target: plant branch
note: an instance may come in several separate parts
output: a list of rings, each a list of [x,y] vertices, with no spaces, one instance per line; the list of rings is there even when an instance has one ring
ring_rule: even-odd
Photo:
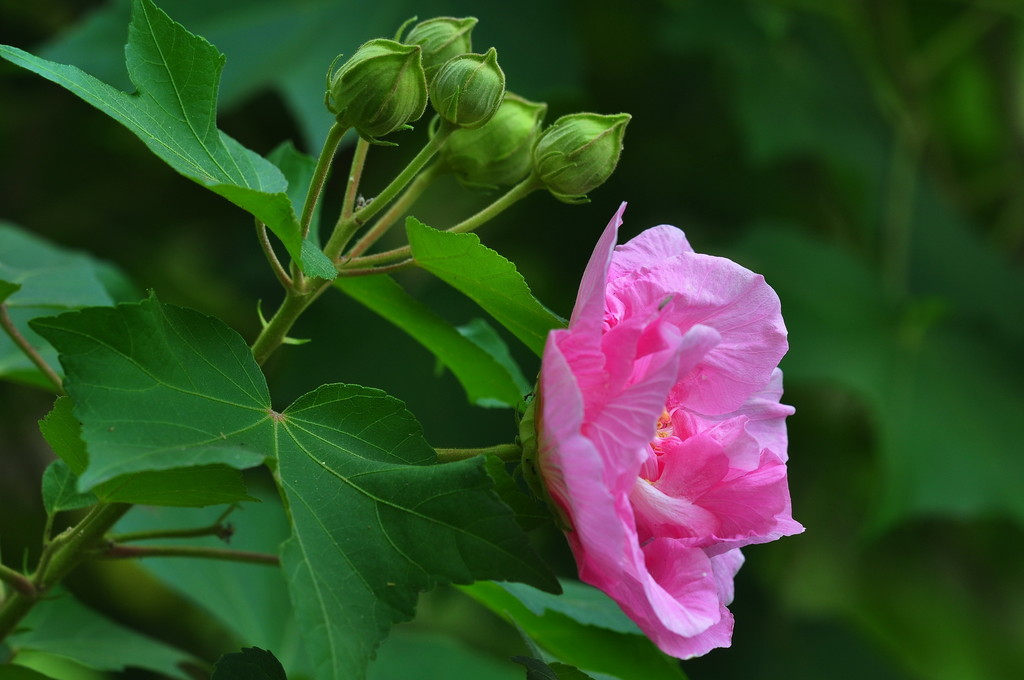
[[[521,447],[516,444],[504,444],[488,447],[463,449],[459,448],[436,448],[438,463],[449,463],[484,455],[494,455],[505,462],[512,462],[520,460],[523,452]]]
[[[17,592],[27,597],[34,598],[36,594],[36,588],[30,579],[26,576],[0,563],[0,581],[8,584]]]
[[[543,184],[535,174],[531,175],[490,204],[465,220],[446,230],[453,233],[463,233],[472,232],[495,217],[509,207],[534,191],[543,187]],[[411,257],[411,249],[408,245],[367,256],[356,257],[343,261],[339,267],[341,273],[350,268],[357,270],[376,266]]]
[[[57,394],[63,395],[64,391],[61,377],[50,367],[38,352],[18,330],[9,316],[6,303],[0,303],[0,325],[11,339],[55,387]]]
[[[449,136],[456,128],[445,122],[438,131],[400,173],[374,198],[364,207],[356,211],[349,217],[340,216],[323,253],[333,260],[337,259],[344,249],[350,239],[358,229],[390,203],[401,192],[440,149]]]
[[[347,127],[335,122],[329,130],[312,176],[303,207],[300,222],[303,239],[308,235],[314,212],[327,179],[334,156]]]
[[[378,240],[400,217],[401,218],[437,177],[445,172],[445,167],[440,164],[434,164],[423,171],[411,182],[405,191],[377,221],[353,246],[346,255],[353,258],[358,256],[364,252]]]
[[[269,237],[266,225],[258,220],[256,222],[256,229],[259,242],[269,264],[275,275],[279,281],[286,290],[290,288],[293,284],[292,279],[286,271],[277,256]]]
[[[104,559],[135,559],[153,557],[180,557],[219,560],[271,565],[279,566],[279,558],[273,554],[236,550],[195,546],[127,546],[113,543],[93,556]]]
[[[286,291],[285,298],[275,313],[263,328],[252,345],[251,349],[257,363],[262,366],[269,357],[284,341],[295,322],[302,313],[326,286],[326,284],[314,291],[297,291],[291,288]]]
[[[341,212],[341,219],[346,220],[350,218],[353,213],[359,186],[370,143],[361,137],[360,137],[357,143],[352,160]]]
[[[117,544],[147,540],[173,538],[188,538],[208,536],[215,536],[222,540],[227,541],[234,535],[234,529],[232,525],[223,522],[238,506],[234,504],[226,509],[212,524],[206,526],[193,528],[138,531],[112,535],[108,538],[111,542]]]
[[[100,503],[94,507],[79,523],[61,533],[45,547],[34,575],[30,578],[34,591],[31,595],[18,591],[6,600],[0,608],[0,641],[15,630],[17,625],[47,591],[62,580],[87,557],[89,553],[117,521],[130,509],[131,505],[122,503]]]
[[[339,267],[338,272],[339,277],[351,277],[373,275],[389,273],[406,269],[415,265],[415,260],[409,258],[396,263],[374,267],[356,269]]]

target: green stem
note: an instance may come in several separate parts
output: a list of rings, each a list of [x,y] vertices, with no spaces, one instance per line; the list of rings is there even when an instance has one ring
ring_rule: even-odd
[[[277,256],[269,237],[266,225],[257,220],[256,225],[257,236],[262,250],[275,275],[286,290],[290,288],[293,283],[291,278],[285,270]]]
[[[388,185],[384,190],[367,204],[349,217],[340,216],[332,234],[323,253],[333,260],[337,259],[355,232],[391,202],[401,192],[440,149],[449,136],[456,128],[445,122],[438,131],[400,173]]]
[[[536,175],[531,175],[490,204],[465,220],[446,230],[455,233],[465,233],[473,231],[492,219],[512,205],[537,189],[543,188],[543,184]],[[397,260],[405,259],[411,257],[411,249],[408,245],[372,255],[353,258],[345,261],[340,270],[344,271],[350,268],[357,270],[389,264]]]
[[[369,276],[394,272],[409,268],[415,265],[415,261],[409,258],[396,263],[366,268],[357,269],[351,268],[338,268],[338,277],[346,277]]]
[[[6,303],[0,303],[0,325],[11,339],[19,348],[35,365],[54,386],[58,395],[63,395],[64,391],[61,378],[46,362],[38,352],[18,330],[9,316]]]
[[[171,538],[188,538],[208,536],[212,535],[226,541],[234,534],[234,528],[229,524],[223,522],[238,506],[234,504],[226,509],[211,525],[195,528],[158,530],[152,530],[122,533],[110,536],[109,541],[117,544],[147,540]]]
[[[377,221],[370,230],[359,239],[347,253],[348,257],[356,257],[363,253],[386,233],[386,232],[397,220],[402,217],[438,176],[442,175],[446,168],[440,164],[434,164],[415,177],[405,191]]]
[[[495,217],[509,207],[534,191],[544,187],[543,183],[536,174],[532,174],[524,180],[513,187],[495,201],[464,221],[446,230],[455,233],[463,233],[472,232]]]
[[[0,581],[9,584],[16,592],[29,597],[34,597],[36,593],[35,587],[31,580],[26,576],[0,563]]]
[[[304,239],[308,234],[314,212],[327,179],[334,156],[347,127],[335,122],[330,129],[319,157],[314,171],[303,207],[300,222]]]
[[[341,219],[349,219],[353,213],[359,186],[363,170],[370,145],[368,141],[360,137],[357,143],[354,153],[351,165],[341,212]]]
[[[180,557],[263,564],[275,566],[279,566],[279,559],[276,555],[256,552],[194,546],[127,546],[113,544],[95,556],[104,559],[135,559],[153,557]]]
[[[438,463],[448,463],[467,459],[483,455],[494,455],[503,461],[512,462],[520,460],[523,452],[521,447],[516,444],[504,444],[488,447],[462,449],[458,448],[436,448]]]
[[[107,531],[130,509],[131,505],[122,503],[102,503],[95,506],[78,524],[59,535],[45,548],[36,571],[31,580],[34,590],[34,594],[27,594],[17,591],[0,606],[0,641],[15,630],[17,625],[47,591],[62,580],[89,555],[90,551],[102,540]]]
[[[314,291],[298,291],[291,289],[286,291],[285,299],[253,343],[251,349],[257,363],[262,366],[273,352],[283,343],[294,323],[302,313],[328,284],[324,284]]]

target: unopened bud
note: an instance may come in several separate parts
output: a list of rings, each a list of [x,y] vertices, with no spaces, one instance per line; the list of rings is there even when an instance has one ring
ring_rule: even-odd
[[[375,39],[364,44],[330,78],[330,101],[328,106],[341,124],[355,128],[362,138],[373,140],[402,128],[421,117],[426,107],[427,95],[426,80],[421,61],[421,48],[417,45],[405,45],[388,39]]]
[[[586,202],[585,194],[604,183],[611,175],[619,160],[625,128],[631,118],[630,114],[603,115],[588,113],[578,113],[561,117],[541,133],[534,150],[534,169],[551,193],[558,199],[568,203]]]
[[[470,129],[478,128],[485,124],[498,110],[505,93],[505,76],[498,64],[496,50],[492,48],[485,54],[464,54],[451,59],[443,65],[431,83],[429,96],[433,107],[443,119],[457,126]]]
[[[547,109],[547,104],[532,102],[511,93],[507,93],[495,115],[484,125],[476,129],[459,129],[452,133],[442,149],[442,158],[463,185],[489,188],[502,185],[511,185],[525,178],[531,168],[533,147],[539,134],[542,121]]]
[[[428,84],[443,64],[453,57],[472,51],[471,42],[471,31],[478,21],[474,16],[460,19],[449,17],[437,17],[416,24],[404,39],[404,43],[421,45],[422,51],[422,59]]]

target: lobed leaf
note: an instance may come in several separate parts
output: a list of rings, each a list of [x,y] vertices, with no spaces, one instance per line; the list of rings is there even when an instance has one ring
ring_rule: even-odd
[[[113,308],[98,307],[32,321],[32,327],[59,349],[61,362],[67,374],[65,389],[74,401],[74,415],[82,424],[82,437],[89,452],[89,466],[80,473],[79,486],[82,491],[128,473],[219,464],[241,469],[258,465],[273,448],[269,426],[270,400],[265,380],[243,339],[219,320],[194,311],[160,304],[154,297],[136,304],[123,304]]]
[[[482,244],[476,234],[459,234],[433,229],[410,217],[406,224],[408,238],[416,264],[449,284],[476,302],[495,319],[539,356],[542,354],[547,335],[550,330],[565,327],[565,321],[549,310],[533,296],[527,284],[511,262]]]
[[[69,499],[85,499],[164,506],[198,507],[251,500],[239,471],[222,465],[203,465],[194,467],[134,472],[119,476],[96,485],[87,494],[69,495]],[[68,471],[50,472],[55,466],[48,467],[47,474],[60,475],[60,494],[74,494],[78,489],[78,478],[88,466],[88,455],[82,436],[82,427],[73,414],[73,401],[65,396],[58,399],[50,413],[39,423],[42,434]],[[44,504],[47,496],[47,479],[44,475],[43,486]],[[56,487],[48,493],[58,493]],[[60,507],[55,510],[68,509],[72,507]],[[71,488],[63,489],[69,483]]]
[[[311,275],[329,279],[335,276],[334,266],[316,247],[304,247],[303,235],[289,197],[286,179],[276,166],[219,130],[216,125],[217,93],[225,57],[204,38],[191,34],[148,0],[133,0],[126,52],[127,71],[136,91],[130,94],[113,87],[75,67],[42,59],[15,47],[0,45],[0,56],[63,87],[121,123],[142,140],[150,150],[179,173],[217,193],[254,215],[278,236],[290,254]]]
[[[149,299],[139,303],[89,309],[35,321],[35,327],[60,350],[70,401],[60,400],[44,424],[58,448],[67,446],[69,466],[83,466],[79,486],[100,492],[136,474],[198,473],[210,465],[246,467],[276,456],[276,469],[291,520],[292,536],[282,548],[282,560],[293,603],[317,678],[362,678],[375,649],[394,623],[412,618],[418,592],[444,582],[468,583],[476,579],[518,580],[556,591],[559,583],[532,551],[511,510],[498,497],[483,457],[439,466],[414,417],[398,401],[376,390],[350,385],[326,385],[298,399],[281,414],[271,410],[265,381],[243,340],[219,320]],[[82,454],[76,433],[79,420],[88,457]]]
[[[282,560],[299,618],[307,624],[307,640],[318,678],[362,678],[375,650],[393,623],[412,619],[418,592],[444,582],[464,583],[493,578],[524,581],[557,591],[557,582],[531,550],[508,508],[496,498],[482,458],[434,466],[435,454],[423,438],[418,424],[398,401],[376,390],[350,385],[326,385],[294,402],[284,413],[279,428],[279,472],[292,517],[294,536],[283,547]]]

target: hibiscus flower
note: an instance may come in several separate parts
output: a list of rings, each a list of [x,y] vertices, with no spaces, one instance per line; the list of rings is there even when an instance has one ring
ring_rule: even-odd
[[[694,252],[681,230],[667,225],[651,228],[625,244],[615,247],[624,203],[601,237],[585,271],[568,328],[549,334],[542,361],[537,404],[538,467],[550,496],[568,524],[566,534],[583,580],[607,592],[664,652],[683,659],[729,645],[734,621],[727,607],[733,597],[733,578],[743,561],[741,546],[769,541],[804,530],[792,517],[786,472],[787,442],[785,419],[794,409],[781,404],[782,376],[777,366],[788,347],[778,297],[762,277],[729,260]]]

